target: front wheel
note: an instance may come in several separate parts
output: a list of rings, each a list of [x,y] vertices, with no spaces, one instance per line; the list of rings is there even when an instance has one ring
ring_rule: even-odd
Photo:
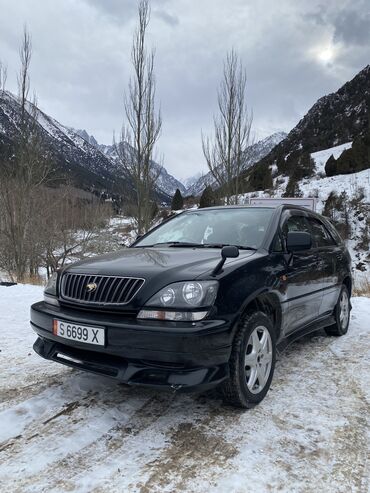
[[[276,343],[273,325],[269,317],[264,312],[254,312],[254,313],[246,315],[240,324],[234,340],[229,364],[230,368],[230,378],[223,384],[222,389],[225,401],[237,407],[250,408],[254,406],[263,400],[270,386],[274,371],[276,355]]]
[[[350,312],[351,308],[350,299],[347,287],[344,284],[341,289],[341,290],[337,304],[334,311],[335,323],[330,326],[325,328],[326,334],[334,336],[341,336],[347,333],[350,319]]]

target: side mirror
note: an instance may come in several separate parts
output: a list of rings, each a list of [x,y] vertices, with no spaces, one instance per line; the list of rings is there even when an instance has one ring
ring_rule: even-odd
[[[221,251],[221,259],[213,270],[212,275],[216,275],[222,268],[227,258],[235,258],[239,256],[239,251],[238,247],[230,245],[231,246],[224,246]]]
[[[312,247],[312,237],[310,233],[304,232],[288,232],[287,235],[286,245],[288,252],[295,252],[299,251],[308,250]]]
[[[237,258],[239,255],[239,251],[238,247],[231,245],[229,246],[224,246],[221,251],[221,255],[223,259],[230,258]]]

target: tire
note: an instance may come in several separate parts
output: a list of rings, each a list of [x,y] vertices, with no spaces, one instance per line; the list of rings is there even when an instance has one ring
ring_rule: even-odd
[[[237,407],[246,409],[251,408],[263,400],[269,389],[273,376],[276,358],[276,337],[272,322],[268,316],[262,312],[254,312],[245,316],[239,326],[233,342],[231,355],[229,363],[230,375],[227,381],[224,382],[221,388],[225,402]],[[264,341],[261,347],[262,338]]]
[[[334,336],[341,336],[347,333],[350,319],[350,313],[351,307],[349,293],[347,288],[344,284],[342,286],[338,300],[338,301],[334,310],[335,323],[330,326],[325,328],[327,335]]]

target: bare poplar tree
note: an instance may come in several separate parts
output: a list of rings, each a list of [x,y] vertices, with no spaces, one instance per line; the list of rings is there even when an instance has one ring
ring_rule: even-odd
[[[122,129],[120,141],[116,146],[117,153],[125,173],[134,186],[135,203],[134,213],[137,224],[137,233],[141,234],[149,229],[153,213],[153,192],[160,170],[154,168],[152,159],[155,145],[159,137],[162,123],[160,111],[155,111],[155,96],[156,88],[154,70],[154,51],[148,52],[146,46],[146,33],[150,18],[150,9],[148,0],[140,0],[138,10],[138,25],[134,35],[131,54],[131,59],[134,71],[133,76],[130,80],[128,94],[125,95],[125,109],[126,121]]]
[[[0,61],[0,93],[2,93],[6,90],[5,89],[7,78],[7,66],[5,65]]]
[[[226,198],[226,204],[237,203],[240,190],[240,174],[243,170],[243,166],[247,158],[247,149],[250,144],[252,119],[252,115],[248,109],[246,99],[246,71],[236,52],[232,50],[227,55],[223,71],[223,78],[218,93],[218,115],[214,117],[214,138],[202,135],[202,149],[209,169]]]
[[[12,278],[22,281],[35,269],[34,262],[34,236],[32,228],[32,218],[36,215],[42,213],[42,208],[36,208],[36,204],[40,202],[36,200],[41,185],[46,181],[51,168],[47,153],[43,145],[40,129],[38,127],[36,97],[31,104],[28,100],[30,85],[29,71],[32,51],[31,38],[25,27],[19,53],[21,62],[18,77],[18,101],[20,110],[17,124],[18,130],[14,145],[13,156],[5,159],[0,168],[0,183],[1,247],[6,253],[6,269]]]

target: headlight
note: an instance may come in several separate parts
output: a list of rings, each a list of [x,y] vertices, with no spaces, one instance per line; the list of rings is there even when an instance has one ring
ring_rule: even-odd
[[[208,307],[212,306],[216,298],[218,286],[218,281],[189,281],[185,282],[180,282],[168,285],[157,293],[147,302],[145,306],[156,307],[187,308],[195,308]]]
[[[54,272],[50,278],[49,279],[45,287],[44,292],[50,295],[52,295],[56,296],[57,292],[57,272]]]
[[[188,281],[171,284],[162,289],[151,298],[140,311],[136,318],[143,319],[153,319],[157,320],[195,322],[204,319],[207,315],[216,298],[218,287],[218,281]]]
[[[58,275],[56,271],[49,279],[45,287],[44,292],[44,301],[47,303],[57,306],[59,306],[59,303],[56,297],[57,295],[57,281]]]

